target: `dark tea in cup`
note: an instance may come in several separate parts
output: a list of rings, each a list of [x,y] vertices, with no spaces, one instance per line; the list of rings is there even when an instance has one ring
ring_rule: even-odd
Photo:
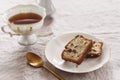
[[[35,13],[20,13],[18,14],[17,14],[9,18],[9,22],[11,23],[18,24],[31,24],[39,22],[42,18],[41,16]]]

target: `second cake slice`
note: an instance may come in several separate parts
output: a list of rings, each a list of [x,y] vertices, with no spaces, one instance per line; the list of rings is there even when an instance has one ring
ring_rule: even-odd
[[[92,46],[92,40],[86,38],[81,35],[77,35],[76,37],[69,42],[68,43],[65,47],[65,48],[62,53],[62,59],[66,60],[67,61],[73,62],[77,64],[80,64],[84,59],[87,54],[91,48]]]

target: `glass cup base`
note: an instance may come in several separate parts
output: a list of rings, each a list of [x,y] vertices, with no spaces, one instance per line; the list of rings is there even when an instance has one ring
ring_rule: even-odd
[[[37,42],[37,38],[35,34],[31,34],[27,35],[20,35],[18,41],[19,44],[25,46],[32,45],[36,43]]]

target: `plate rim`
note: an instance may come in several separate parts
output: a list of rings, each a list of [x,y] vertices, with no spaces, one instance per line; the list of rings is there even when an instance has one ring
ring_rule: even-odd
[[[104,44],[108,47],[109,51],[109,54],[108,59],[105,60],[104,63],[101,63],[100,66],[94,68],[86,71],[76,71],[66,70],[53,64],[49,59],[48,60],[47,53],[46,48],[47,50],[49,43],[50,45],[50,42],[58,38],[59,37],[60,37],[64,35],[71,34],[81,34],[90,36],[95,38],[101,41],[103,40],[97,38],[93,36],[91,36],[93,35],[89,33],[77,32],[64,32],[66,33],[62,33],[61,35],[56,36],[47,43],[45,50],[45,56],[48,62],[54,66],[56,68],[63,71],[71,73],[86,73],[94,71],[100,68],[104,65],[110,60],[111,56],[111,48],[109,47],[108,46],[105,42]]]

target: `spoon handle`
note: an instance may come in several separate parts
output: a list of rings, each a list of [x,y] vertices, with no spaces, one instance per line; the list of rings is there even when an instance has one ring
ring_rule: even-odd
[[[47,66],[43,65],[44,68],[50,72],[56,77],[60,80],[65,80],[63,77],[51,69]]]

